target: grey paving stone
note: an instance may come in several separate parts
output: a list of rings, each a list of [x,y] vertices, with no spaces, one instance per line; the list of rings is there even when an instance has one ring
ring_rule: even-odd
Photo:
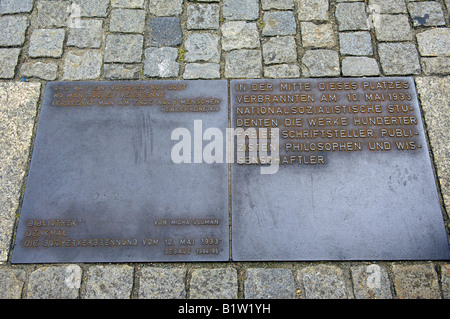
[[[84,50],[70,51],[65,58],[63,72],[63,80],[89,80],[96,79],[100,76],[102,63],[102,55],[100,51],[88,49],[89,50]]]
[[[149,47],[145,51],[144,74],[148,77],[174,77],[178,76],[180,67],[178,62],[176,62],[178,55],[178,48],[167,47],[157,48]]]
[[[96,266],[90,267],[87,274],[86,287],[86,292],[85,299],[130,299],[133,285],[133,277],[134,269],[127,265],[112,265],[110,266]]]
[[[370,33],[365,31],[359,31],[355,32],[340,33],[339,35],[340,53],[344,55],[372,55],[373,53],[372,42]]]
[[[0,299],[20,299],[22,292],[25,280],[25,272],[22,270],[4,267],[0,268]]]
[[[269,78],[296,78],[300,76],[300,70],[299,66],[290,64],[281,64],[279,65],[275,65],[265,66],[264,69],[264,77]]]
[[[169,46],[177,46],[182,44],[182,36],[183,36],[179,17],[155,17],[150,19],[148,23],[146,35],[147,39],[147,44],[150,46],[160,47]]]
[[[219,28],[219,20],[220,4],[202,4],[189,4],[187,7],[187,28],[193,30],[199,29],[208,30],[208,29],[213,30]]]
[[[30,57],[49,57],[58,58],[62,56],[63,52],[63,47],[65,36],[65,30],[61,29],[35,29],[32,33],[30,39],[30,46],[28,52]]]
[[[190,282],[190,299],[236,299],[237,297],[238,288],[237,271],[231,268],[225,268],[221,269],[197,269],[193,270]]]
[[[41,62],[27,62],[22,64],[20,70],[20,77],[32,78],[32,77],[50,81],[56,80],[58,71],[58,67],[57,63],[51,62]]]
[[[297,53],[295,40],[293,36],[288,36],[284,37],[275,37],[271,38],[262,45],[263,56],[263,60],[266,65],[273,64],[288,63],[292,63],[297,61]]]
[[[70,3],[63,1],[38,1],[37,4],[37,12],[36,27],[41,28],[46,28],[63,27],[67,26],[67,22],[70,14]]]
[[[262,59],[260,50],[248,50],[244,49],[242,50],[235,50],[230,52],[225,55],[225,78],[260,78],[262,70]]]
[[[322,49],[316,50],[310,50],[306,51],[302,59],[302,74],[307,77],[315,77],[336,76],[340,75],[340,70],[339,55],[336,51],[332,50]]]
[[[390,15],[384,14],[379,17],[379,22],[375,26],[375,32],[377,40],[382,41],[409,41],[413,39],[412,33],[407,15]]]
[[[450,208],[450,162],[448,161],[450,132],[448,128],[448,123],[450,123],[450,107],[449,103],[450,81],[450,77],[433,77],[427,76],[425,77],[418,77],[415,79],[418,94],[420,98],[424,114],[427,131],[430,141],[431,149],[433,154],[443,198],[448,215]]]
[[[104,61],[107,62],[132,63],[137,62],[141,62],[143,47],[143,36],[135,34],[111,34],[106,37],[106,44],[104,56]]]
[[[15,15],[13,16],[4,16],[0,17],[0,30],[2,30],[2,35],[0,38],[0,46],[6,47],[9,46],[19,46],[23,45],[25,41],[26,31],[28,27],[28,17],[21,15]]]
[[[405,13],[407,12],[405,2],[404,0],[369,0],[369,8],[377,13],[381,14],[386,13]]]
[[[220,78],[220,65],[216,63],[186,63],[185,70],[183,76],[184,79],[213,79]]]
[[[80,20],[77,28],[70,28],[67,41],[67,46],[72,46],[80,48],[100,48],[104,37],[103,25],[103,21],[99,19],[93,19],[91,20]]]
[[[394,43],[379,43],[378,47],[378,51],[383,72],[387,75],[401,75],[420,74],[421,70],[418,53],[416,48],[413,43]]]
[[[225,19],[232,20],[256,20],[259,16],[259,4],[258,0],[223,0],[223,15]]]
[[[4,1],[0,1],[0,14],[22,13],[28,13],[32,11],[33,5],[33,0],[10,0]]]
[[[148,4],[149,12],[154,15],[159,16],[176,16],[181,14],[183,10],[183,0],[149,0],[149,6]]]
[[[305,21],[322,20],[328,20],[329,0],[297,0],[298,6],[298,17],[300,21]]]
[[[144,32],[145,24],[146,12],[145,10],[127,9],[115,9],[111,11],[110,28],[111,32],[136,33],[140,33]]]
[[[422,56],[450,56],[450,28],[435,28],[421,32],[416,34],[418,45],[419,51]]]
[[[394,264],[392,268],[394,280],[394,286],[396,293],[396,297],[400,299],[440,299],[439,287],[437,274],[433,264],[422,264],[408,265]]]
[[[221,26],[222,40],[222,48],[224,51],[228,51],[236,49],[247,49],[258,48],[260,45],[259,32],[257,28],[256,23],[251,22],[239,21],[230,21],[225,23]]]
[[[380,74],[379,66],[377,62],[374,58],[364,57],[345,57],[342,61],[342,72],[343,76],[375,76]]]
[[[109,4],[110,0],[72,0],[72,6],[75,12],[79,13],[79,17],[106,17]]]
[[[20,195],[24,177],[27,171],[27,164],[31,145],[31,141],[36,114],[37,106],[39,100],[41,84],[37,82],[4,82],[0,84],[0,132],[2,132],[0,140],[0,263],[6,262],[8,257],[14,226],[17,211],[19,207]],[[20,49],[0,49],[0,77],[3,77],[3,68],[5,68],[5,62],[3,59],[3,51],[16,51],[15,56],[16,62]]]
[[[184,46],[186,51],[185,56],[185,62],[220,62],[220,53],[219,42],[220,38],[218,35],[210,33],[192,33],[187,36]]]
[[[336,9],[335,14],[337,20],[339,31],[343,31],[368,30],[368,21],[366,11],[366,5],[362,2],[354,2],[352,3],[340,3],[336,5]]]
[[[141,8],[143,9],[145,5],[145,0],[111,0],[111,6],[114,8]]]
[[[346,287],[344,271],[337,266],[331,265],[320,265],[303,268],[298,273],[298,281],[303,284],[306,299],[346,299],[351,298],[351,295]]]
[[[446,74],[450,74],[450,57],[425,57],[421,59],[422,65],[422,69],[425,75],[435,75],[442,74],[442,75]]]
[[[81,276],[73,276],[73,273],[71,269],[77,268],[78,273],[81,274],[81,268],[77,265],[72,265],[68,266],[52,266],[39,268],[31,273],[29,278],[26,297],[29,299],[76,299],[79,295],[79,289],[81,280]]]
[[[390,284],[389,280],[388,273],[385,269],[376,264],[370,264],[372,265],[356,266],[352,266],[351,269],[355,298],[358,299],[392,299],[392,294],[390,288]]]
[[[182,299],[186,298],[185,282],[186,274],[186,268],[162,268],[144,267],[141,272],[141,275],[139,279],[139,299]]]
[[[113,80],[128,79],[137,79],[139,78],[142,67],[141,65],[127,64],[105,64],[104,67],[104,75],[105,79]]]
[[[267,36],[295,35],[297,31],[296,30],[296,23],[294,15],[291,11],[269,11],[264,13],[263,20],[263,24],[262,35]]]
[[[445,20],[444,15],[441,4],[437,2],[427,1],[425,2],[414,2],[408,3],[408,10],[414,26],[440,26],[445,25]]]
[[[263,10],[269,10],[274,9],[287,10],[294,9],[294,1],[292,0],[261,0],[261,5]]]
[[[441,278],[442,286],[443,298],[446,299],[450,299],[450,264],[444,264],[441,268]]]
[[[328,23],[324,24],[316,24],[312,22],[301,22],[301,29],[302,41],[303,47],[313,47],[320,48],[333,47],[336,43],[332,24]]]
[[[247,269],[246,278],[244,284],[244,294],[246,299],[291,299],[295,298],[295,285],[293,276],[291,270],[287,269],[280,269],[274,268],[272,269],[252,268]]]

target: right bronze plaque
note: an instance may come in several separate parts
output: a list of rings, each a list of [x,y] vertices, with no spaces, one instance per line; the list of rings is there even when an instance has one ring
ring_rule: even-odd
[[[450,253],[442,211],[413,79],[409,77],[396,78],[368,78],[232,80],[230,84],[231,100],[232,153],[229,158],[231,162],[232,238],[232,259],[236,261],[281,260],[448,260]]]

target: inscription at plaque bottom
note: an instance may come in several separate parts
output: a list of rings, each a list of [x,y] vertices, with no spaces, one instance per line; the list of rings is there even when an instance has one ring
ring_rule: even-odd
[[[449,259],[450,253],[443,218],[415,89],[413,78],[344,78],[338,79],[234,80],[230,81],[231,97],[231,121],[234,132],[235,161],[231,168],[232,191],[232,259],[238,261],[279,260],[394,260]]]
[[[228,124],[228,108],[227,81],[211,81],[85,82],[51,82],[46,86],[12,259],[13,263],[70,262],[196,261],[221,261],[229,259],[228,171],[226,164],[206,163],[203,156],[198,162],[194,149],[204,149],[211,142],[203,139],[203,131],[211,127],[224,131]],[[192,161],[179,162],[180,153],[173,149],[182,141],[193,148],[191,153],[182,153]]]

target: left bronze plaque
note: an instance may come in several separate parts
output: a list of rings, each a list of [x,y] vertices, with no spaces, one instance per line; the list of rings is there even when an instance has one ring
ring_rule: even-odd
[[[12,263],[89,262],[135,262],[228,261],[229,256],[228,170],[224,160],[225,134],[228,123],[228,93],[226,80],[209,81],[53,82],[46,85],[12,257]]]

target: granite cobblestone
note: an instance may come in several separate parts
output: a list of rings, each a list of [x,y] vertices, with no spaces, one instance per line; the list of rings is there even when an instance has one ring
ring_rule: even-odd
[[[287,269],[271,269],[249,268],[247,271],[247,275],[245,281],[245,298],[250,299],[293,299],[295,296],[295,286],[294,277],[291,270]]]
[[[30,40],[30,45],[28,53],[30,57],[35,58],[41,57],[45,57],[58,58],[62,56],[65,37],[65,30],[61,29],[35,29],[31,35]]]
[[[371,55],[373,54],[373,49],[371,36],[369,32],[365,31],[359,31],[355,32],[339,33],[340,53],[343,55],[354,55],[358,56]]]
[[[380,74],[379,67],[377,62],[374,58],[366,57],[345,57],[342,61],[342,74],[345,76],[376,76]]]
[[[186,298],[186,280],[185,280],[187,272],[186,268],[173,268],[169,269],[153,267],[147,267],[147,266],[141,269],[141,275],[139,281],[139,293],[138,295],[140,299],[182,299]]]
[[[69,2],[41,1],[37,2],[37,17],[35,25],[40,28],[54,28],[63,27],[67,26],[68,18],[69,20],[70,11]]]
[[[234,268],[218,268],[216,269],[194,269],[191,274],[189,295],[191,299],[233,299],[237,298],[238,289],[237,272]]]
[[[441,297],[439,289],[438,278],[434,265],[430,264],[404,265],[398,264],[394,264],[392,268],[394,280],[394,285],[398,299],[440,299]]]
[[[408,3],[408,10],[414,26],[441,26],[445,25],[445,20],[443,11],[440,3],[427,1],[428,2],[412,2]]]
[[[23,13],[27,13],[31,12],[35,0],[10,0],[8,1],[3,1],[0,5],[0,14],[6,14]]]
[[[104,53],[104,62],[113,62],[126,63],[141,62],[142,57],[143,43],[144,39],[142,35],[136,34],[111,34],[106,37],[106,45]]]
[[[295,41],[294,37],[290,36],[283,37],[279,37],[271,38],[266,42],[262,45],[263,56],[263,60],[266,65],[271,64],[289,63],[293,63],[297,61],[297,54]]]
[[[302,43],[303,47],[327,48],[334,47],[336,43],[335,35],[333,30],[333,26],[331,23],[321,24],[316,24],[312,22],[301,22],[301,27]]]
[[[298,10],[298,19],[301,21],[325,21],[329,19],[329,0],[297,0]]]
[[[297,28],[295,18],[291,11],[269,11],[264,13],[263,19],[263,23],[262,36],[279,36],[292,35],[296,34],[296,30]]]
[[[332,265],[321,265],[317,266],[312,266],[303,268],[298,273],[298,281],[303,283],[306,299],[347,299],[351,298],[351,293],[345,279],[345,275],[344,271],[341,267]]]
[[[411,30],[408,18],[408,16],[404,15],[392,15],[384,14],[380,16],[379,23],[375,27],[375,31],[376,37],[380,42],[395,41],[409,41],[413,40],[413,36]]]
[[[219,16],[220,6],[217,4],[191,4],[187,6],[187,28],[190,30],[197,30],[205,29],[203,30],[214,29],[219,29]]]
[[[65,299],[114,298],[321,298],[417,298],[450,299],[450,263],[443,261],[373,262],[268,262],[256,267],[253,263],[181,264],[85,264],[11,265],[9,258],[14,228],[15,215],[20,207],[20,193],[32,139],[31,135],[42,88],[47,81],[190,79],[285,78],[378,76],[415,76],[431,138],[444,204],[448,213],[449,194],[448,161],[442,136],[449,135],[436,118],[447,119],[448,81],[450,77],[450,1],[360,0],[114,0],[0,0],[0,27],[3,32],[0,42],[0,102],[8,95],[16,105],[18,120],[28,132],[17,144],[21,160],[7,182],[0,175],[0,190],[6,184],[17,191],[0,196],[0,298],[8,299],[47,298]],[[12,165],[0,161],[0,173]],[[4,117],[0,117],[0,127],[6,123]],[[437,101],[439,107],[428,101]],[[20,100],[25,93],[29,98]]]
[[[258,0],[223,0],[223,15],[225,19],[230,20],[256,20],[259,16],[259,4]]]
[[[154,17],[149,19],[147,23],[146,40],[147,46],[159,47],[166,46],[178,46],[182,44],[182,32],[180,18],[178,17]]]
[[[110,28],[110,32],[135,33],[143,33],[145,25],[145,18],[146,14],[145,10],[125,9],[114,9],[111,11]]]
[[[103,265],[90,267],[87,273],[85,299],[127,299],[131,298],[132,288],[133,284],[134,268],[128,265],[113,265],[101,266]]]

